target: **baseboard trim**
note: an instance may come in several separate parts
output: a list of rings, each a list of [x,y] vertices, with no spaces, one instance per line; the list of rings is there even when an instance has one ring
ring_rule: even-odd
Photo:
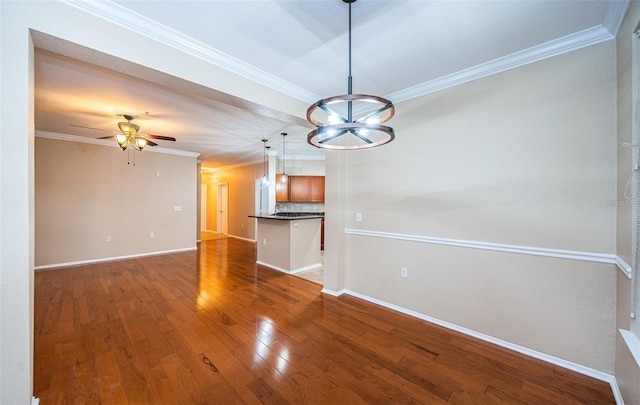
[[[87,264],[92,264],[96,263],[114,261],[130,259],[134,258],[150,256],[167,254],[184,252],[197,250],[197,247],[191,247],[187,248],[184,248],[164,251],[160,251],[129,255],[113,257],[86,260],[70,262],[51,264],[36,266],[34,268],[35,271],[42,270],[46,270],[58,268],[63,267],[69,267]]]
[[[321,291],[321,293],[327,294],[336,297],[338,297],[346,293],[348,291],[343,289],[342,290],[336,291],[325,288],[324,287]]]
[[[283,268],[264,262],[257,260],[256,263],[257,264],[276,270],[287,274],[294,274],[305,271],[315,269],[322,267],[322,263],[318,263],[311,265],[291,270],[287,270]]]
[[[350,290],[344,289],[336,292],[331,290],[323,289],[322,292],[338,297],[344,294],[359,298],[372,303],[446,328],[497,345],[552,364],[565,368],[610,384],[617,404],[622,405],[624,404],[617,382],[614,376],[576,363],[543,353],[466,328],[393,304]]]
[[[256,240],[246,238],[238,236],[227,234],[227,236],[233,238],[242,240],[254,243],[256,243]]]
[[[615,265],[629,278],[631,278],[632,268],[621,258],[615,254],[603,253],[597,253],[577,251],[545,248],[475,241],[433,237],[418,235],[404,234],[355,229],[345,229],[345,234],[416,242],[476,249],[495,251],[510,253],[540,256],[555,258],[611,264]]]

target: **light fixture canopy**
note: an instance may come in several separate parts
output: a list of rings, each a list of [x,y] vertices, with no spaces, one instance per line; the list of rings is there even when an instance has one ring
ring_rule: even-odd
[[[391,101],[382,97],[362,94],[352,94],[352,84],[351,19],[351,4],[357,0],[342,0],[349,5],[349,63],[348,94],[322,99],[310,106],[307,111],[307,120],[316,127],[307,136],[308,143],[319,148],[341,150],[365,149],[386,144],[395,139],[393,128],[381,124],[392,118],[395,113],[395,107]]]

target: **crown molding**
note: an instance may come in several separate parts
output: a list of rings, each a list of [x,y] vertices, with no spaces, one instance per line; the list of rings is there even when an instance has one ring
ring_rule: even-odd
[[[321,97],[244,62],[225,53],[210,47],[205,44],[145,16],[134,12],[120,5],[107,0],[99,1],[73,0],[61,0],[61,2],[141,35],[172,47],[190,55],[227,70],[277,91],[307,103],[313,103]]]
[[[107,0],[91,2],[80,0],[60,0],[64,3],[141,35],[168,45],[181,51],[282,93],[307,103],[313,103],[322,97],[261,70],[227,54],[210,47],[205,44],[122,6]],[[548,58],[559,55],[615,38],[618,30],[630,5],[630,0],[609,2],[601,25],[573,34],[500,58],[484,63],[389,94],[385,97],[396,103],[408,100],[432,93]]]
[[[603,20],[602,24],[613,36],[617,36],[618,33],[631,2],[630,0],[623,0],[621,1],[613,1],[607,2],[607,6]]]
[[[287,155],[285,159],[285,161],[301,160],[313,160],[322,161],[326,160],[325,156],[315,155]],[[279,156],[278,159],[282,160]]]
[[[607,28],[601,25],[536,46],[466,69],[384,96],[396,103],[405,101],[452,87],[467,82],[479,79],[545,59],[573,51],[585,47],[597,44],[614,38]]]
[[[35,136],[37,137],[51,139],[74,142],[103,146],[120,148],[117,144],[112,141],[85,137],[72,135],[40,131],[35,131]],[[160,153],[197,158],[201,153],[177,150],[153,146],[145,149],[144,152]]]

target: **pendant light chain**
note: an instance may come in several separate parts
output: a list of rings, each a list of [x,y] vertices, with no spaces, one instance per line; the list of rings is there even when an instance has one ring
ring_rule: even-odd
[[[283,149],[282,168],[282,181],[285,182],[287,181],[287,176],[285,172],[286,158],[285,138],[287,135],[287,133],[283,133],[285,132],[281,133],[283,141]]]
[[[262,139],[263,145],[263,177],[262,181],[265,186],[268,186],[269,184],[267,165],[268,153],[268,149],[270,149],[270,147],[265,144],[269,141],[266,139]]]

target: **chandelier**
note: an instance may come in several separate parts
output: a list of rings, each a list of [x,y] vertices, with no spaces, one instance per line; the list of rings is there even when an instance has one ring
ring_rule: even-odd
[[[364,149],[383,145],[392,141],[395,137],[393,128],[381,124],[392,118],[395,112],[393,102],[378,96],[358,94],[352,94],[351,5],[357,0],[342,0],[349,5],[349,62],[348,93],[319,100],[307,109],[307,120],[316,127],[307,136],[308,143],[318,148],[342,150]]]

